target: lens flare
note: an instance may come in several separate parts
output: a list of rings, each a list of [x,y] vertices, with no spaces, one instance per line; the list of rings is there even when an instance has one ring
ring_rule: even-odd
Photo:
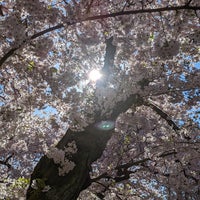
[[[89,73],[89,79],[94,82],[95,82],[99,79],[100,79],[102,75],[98,70],[95,69],[93,70]]]
[[[114,129],[115,125],[116,124],[112,121],[108,121],[110,120],[106,121],[102,121],[97,123],[96,126],[97,128],[104,131],[108,131],[112,129]]]

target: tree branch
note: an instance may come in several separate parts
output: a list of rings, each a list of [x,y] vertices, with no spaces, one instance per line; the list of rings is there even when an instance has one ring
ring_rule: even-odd
[[[118,175],[120,175],[119,177],[115,177],[115,178],[112,177],[106,172],[102,174],[95,178],[91,179],[91,182],[95,182],[103,178],[111,179],[111,178],[115,180],[117,182],[119,182],[123,180],[127,180],[128,177],[129,179],[130,174],[132,174],[136,172],[138,170],[134,171],[128,170],[128,168],[142,164],[153,159],[149,158],[143,158],[143,159],[135,161],[133,161],[133,160],[125,164],[117,166],[114,170],[117,170]],[[166,157],[168,156],[177,154],[178,153],[174,150],[166,152],[164,152],[157,157],[161,157],[160,158]]]
[[[106,75],[110,75],[111,71],[111,70],[114,66],[114,59],[116,52],[116,46],[115,46],[112,44],[113,40],[113,36],[111,37],[110,38],[106,40],[106,52],[105,56],[104,65],[102,69],[103,73],[108,74]]]
[[[163,111],[156,105],[151,102],[144,102],[144,106],[145,105],[151,108],[162,118],[172,127],[174,131],[176,131],[180,130],[180,129],[170,117],[168,114]]]
[[[125,11],[117,12],[109,14],[95,16],[89,17],[83,20],[81,20],[82,22],[85,21],[95,20],[108,18],[113,17],[125,15],[132,15],[146,13],[153,13],[158,12],[169,11],[186,10],[192,10],[197,11],[195,10],[200,10],[200,6],[192,6],[185,4],[187,5],[181,6],[170,7],[166,7],[151,9],[143,9],[135,10]]]
[[[58,24],[58,25],[51,27],[42,31],[35,34],[30,37],[31,40],[43,35],[50,32],[64,27],[64,24]],[[75,23],[67,23],[67,25],[72,25]]]
[[[132,15],[146,13],[151,13],[167,11],[187,10],[193,10],[195,11],[200,10],[200,6],[191,6],[188,4],[181,6],[170,7],[166,7],[151,9],[142,9],[126,11],[117,12],[103,15],[92,16],[78,21],[72,22],[67,22],[66,25],[71,25],[73,25],[81,22],[90,21],[101,19],[109,18],[114,17],[126,15]],[[62,23],[44,30],[33,35],[26,41],[23,41],[22,44],[17,47],[13,48],[6,53],[0,60],[0,68],[1,68],[5,61],[11,56],[15,53],[15,51],[22,47],[22,45],[27,43],[30,39],[32,40],[52,31],[65,27],[65,24],[62,24]]]
[[[70,158],[76,165],[73,170],[68,173],[64,176],[59,176],[58,170],[58,166],[53,162],[54,161],[46,156],[42,157],[36,166],[31,176],[31,180],[30,185],[28,189],[27,195],[27,199],[30,200],[36,199],[41,200],[48,196],[49,194],[48,192],[44,193],[36,191],[31,187],[32,181],[35,179],[43,179],[47,185],[53,186],[53,190],[56,194],[59,193],[60,197],[64,195],[63,200],[75,200],[78,196],[81,190],[87,187],[91,184],[89,176],[89,171],[91,170],[91,166],[92,162],[96,161],[101,155],[106,146],[107,142],[112,135],[115,127],[114,126],[108,130],[102,130],[101,128],[97,128],[96,124],[102,121],[107,120],[111,120],[114,122],[120,113],[124,112],[134,104],[136,106],[141,105],[142,101],[143,102],[139,95],[133,94],[124,101],[123,100],[117,103],[116,104],[109,115],[110,116],[102,115],[96,115],[95,122],[87,126],[84,131],[75,132],[69,129],[67,131],[63,138],[59,142],[56,147],[63,150],[69,142],[75,141],[78,151]],[[112,51],[112,57],[114,61],[115,51]],[[108,45],[112,45],[109,43],[106,44]],[[109,52],[105,53],[109,55]],[[79,183],[77,186],[77,181]],[[109,49],[107,46],[107,50]],[[103,65],[106,66],[106,64]]]
[[[96,84],[97,89],[97,91],[100,86],[100,88],[105,87],[106,87],[109,81],[109,78],[112,73],[114,66],[114,59],[116,52],[116,45],[115,47],[112,43],[113,39],[113,36],[111,37],[110,38],[106,40],[106,50],[104,60],[104,65],[102,69],[101,68],[101,72],[103,76],[100,80],[98,80]]]
[[[188,6],[189,6],[192,1],[193,0],[189,0],[188,3],[187,1],[185,5]]]
[[[131,94],[124,102],[123,100],[116,103],[113,109],[111,110],[107,110],[107,111],[102,117],[101,112],[101,110],[96,110],[96,114],[94,118],[96,122],[107,119],[110,120],[115,121],[119,115],[120,114],[126,112],[132,105],[139,106],[143,104],[143,99],[137,94]],[[113,39],[113,36],[106,40],[106,49],[104,61],[104,65],[101,71],[102,71],[104,77],[97,81],[96,86],[96,91],[100,90],[104,90],[106,88],[109,81],[109,78],[112,74],[112,68],[114,68],[114,59],[116,52],[116,45],[115,47],[112,43]],[[143,87],[143,85],[146,83],[140,82],[142,83],[137,83]]]
[[[7,162],[12,158],[13,154],[9,156],[3,161],[4,160],[0,160],[0,164],[7,166],[7,167],[9,170],[12,166]]]
[[[5,61],[15,53],[15,51],[19,49],[20,48],[14,48],[12,49],[5,54],[0,60],[0,70]]]

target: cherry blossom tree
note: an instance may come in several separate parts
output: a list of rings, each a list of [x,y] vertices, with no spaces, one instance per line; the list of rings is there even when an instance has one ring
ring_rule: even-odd
[[[0,144],[0,199],[22,199],[37,200],[114,199],[183,199],[198,200],[200,196],[200,141],[199,90],[200,86],[199,35],[200,4],[198,0],[118,0],[114,1],[86,0],[4,0],[0,4],[0,88]],[[88,74],[93,70],[98,70],[101,74],[98,80],[90,80]]]

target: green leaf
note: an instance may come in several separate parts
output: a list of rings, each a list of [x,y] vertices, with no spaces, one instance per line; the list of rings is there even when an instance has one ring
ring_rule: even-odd
[[[52,9],[52,7],[53,6],[49,5],[47,7],[48,10]]]
[[[32,71],[35,65],[34,61],[30,61],[27,68],[28,68],[29,71]]]
[[[37,178],[36,180],[37,186],[39,189],[43,189],[45,186],[45,181],[42,179]]]
[[[149,42],[153,42],[154,40],[154,34],[152,32],[149,37]]]
[[[58,70],[56,69],[58,68],[52,67],[50,69],[52,73],[57,73]]]
[[[29,183],[30,183],[30,179],[22,177],[20,177],[12,184],[12,188],[26,188]]]

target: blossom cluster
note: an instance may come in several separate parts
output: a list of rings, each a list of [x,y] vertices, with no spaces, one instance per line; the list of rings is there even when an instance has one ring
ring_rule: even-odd
[[[61,149],[56,148],[56,147],[51,149],[47,154],[47,157],[53,159],[54,163],[59,165],[58,170],[59,176],[64,176],[75,167],[75,163],[74,162],[70,160],[70,157],[77,152],[77,149],[75,141],[71,141],[73,142],[67,144],[67,145],[63,150]]]

